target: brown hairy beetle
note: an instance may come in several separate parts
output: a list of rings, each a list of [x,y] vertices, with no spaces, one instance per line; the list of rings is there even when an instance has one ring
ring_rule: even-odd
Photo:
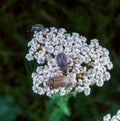
[[[49,79],[46,83],[47,86],[57,88],[58,87],[67,85],[69,81],[67,77],[68,76],[63,76],[60,75],[50,78]]]

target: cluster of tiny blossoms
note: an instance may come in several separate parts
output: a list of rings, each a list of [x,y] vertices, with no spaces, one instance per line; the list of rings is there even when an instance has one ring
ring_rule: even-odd
[[[113,65],[111,61],[110,62],[109,52],[107,49],[99,45],[99,43],[97,39],[92,39],[88,45],[87,43],[87,39],[77,33],[67,33],[67,31],[63,28],[58,29],[54,27],[49,27],[51,28],[44,28],[43,30],[39,31],[34,31],[34,34],[32,39],[28,44],[29,49],[30,47],[28,54],[26,54],[26,58],[29,62],[34,60],[38,63],[38,67],[36,68],[36,72],[33,72],[32,75],[33,83],[33,87],[32,87],[34,92],[39,94],[42,95],[47,94],[45,95],[50,96],[56,93],[59,93],[60,95],[64,95],[70,92],[74,91],[79,92],[83,92],[86,96],[90,94],[91,89],[90,86],[95,84],[99,87],[103,86],[104,82],[109,80],[110,79],[110,75],[109,70],[113,69]],[[63,53],[65,54],[67,58],[68,68],[67,76],[69,81],[69,85],[66,85],[58,87],[54,87],[53,83],[53,87],[50,87],[45,83],[49,81],[49,79],[59,75],[63,75],[63,73],[60,69],[57,63],[56,58],[56,57],[59,53]]]
[[[115,115],[111,117],[111,116],[112,115],[108,114],[103,117],[103,121],[120,121],[120,110],[118,110],[116,115]]]

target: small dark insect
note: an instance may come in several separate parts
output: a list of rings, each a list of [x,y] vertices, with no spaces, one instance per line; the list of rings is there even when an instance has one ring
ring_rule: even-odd
[[[31,31],[42,31],[44,28],[45,27],[41,24],[36,24],[32,26]]]
[[[68,67],[67,64],[68,66],[67,59],[67,58],[65,54],[63,53],[59,53],[56,58],[58,66],[59,66],[62,71],[64,75],[67,75],[67,71]]]
[[[49,79],[46,83],[47,86],[57,88],[58,87],[67,85],[69,81],[68,80],[67,76],[61,76],[59,75],[52,78],[49,78]]]

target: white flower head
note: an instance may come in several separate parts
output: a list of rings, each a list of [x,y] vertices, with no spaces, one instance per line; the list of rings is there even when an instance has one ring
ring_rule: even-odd
[[[25,57],[28,61],[35,61],[38,65],[38,67],[36,67],[36,71],[32,73],[33,85],[33,91],[38,94],[42,95],[46,94],[47,96],[51,96],[54,94],[59,93],[61,96],[73,91],[79,92],[77,93],[83,92],[86,96],[90,94],[91,88],[89,87],[95,84],[99,87],[103,86],[105,81],[110,80],[110,75],[109,70],[113,69],[113,65],[111,61],[110,62],[109,52],[107,49],[99,45],[99,43],[97,39],[92,39],[88,45],[87,42],[87,38],[82,36],[75,32],[71,33],[67,33],[66,29],[62,28],[58,29],[55,27],[49,27],[51,28],[46,28],[34,31],[34,34],[32,39],[28,44],[29,50]],[[60,53],[64,54],[66,57],[66,61],[63,57],[59,57],[60,60],[59,65],[57,58]]]

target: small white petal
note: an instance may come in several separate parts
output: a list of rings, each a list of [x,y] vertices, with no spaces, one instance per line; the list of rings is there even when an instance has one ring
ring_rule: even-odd
[[[111,116],[112,115],[108,114],[103,117],[103,121],[110,121],[111,117]]]
[[[89,86],[85,86],[87,87],[84,87],[84,93],[86,96],[90,95],[90,92],[91,90]]]

